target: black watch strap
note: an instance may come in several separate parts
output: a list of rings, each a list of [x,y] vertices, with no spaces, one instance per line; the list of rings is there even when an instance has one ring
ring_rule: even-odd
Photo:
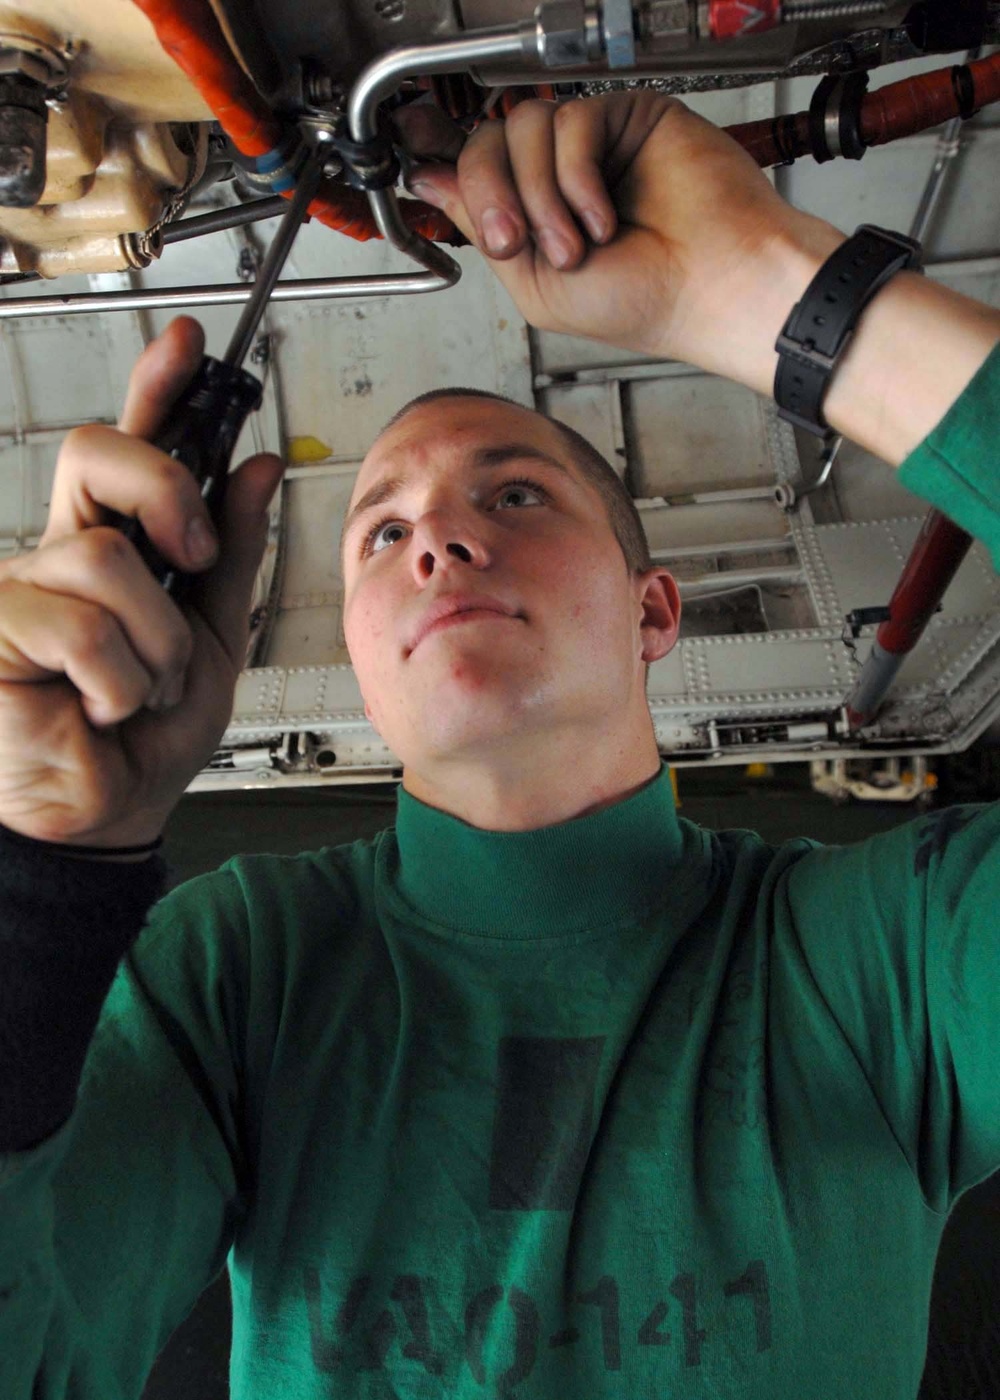
[[[825,262],[791,312],[774,347],[780,353],[773,387],[779,416],[827,440],[835,435],[822,415],[822,404],[833,372],[852,339],[860,315],[875,295],[894,274],[905,269],[923,273],[921,244],[903,235],[871,225],[862,225]]]

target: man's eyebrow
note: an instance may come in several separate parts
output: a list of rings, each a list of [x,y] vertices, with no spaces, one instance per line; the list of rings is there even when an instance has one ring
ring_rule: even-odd
[[[491,469],[517,459],[530,459],[544,464],[562,473],[571,480],[575,480],[572,473],[562,462],[539,448],[527,443],[510,442],[493,446],[478,448],[467,457],[464,466],[474,469]],[[390,500],[409,484],[410,477],[393,475],[380,480],[363,495],[346,517],[341,534],[341,550],[349,533],[362,515]]]

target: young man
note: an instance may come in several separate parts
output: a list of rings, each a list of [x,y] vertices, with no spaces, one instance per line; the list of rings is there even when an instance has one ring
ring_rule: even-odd
[[[600,473],[553,422],[495,399],[447,396],[410,407],[381,434],[361,466],[343,539],[346,634],[370,718],[404,765],[395,826],[371,841],[284,858],[241,858],[162,897],[165,869],[151,845],[228,722],[276,460],[251,460],[232,478],[218,560],[182,617],[102,511],[137,512],[158,548],[185,567],[185,525],[204,510],[186,474],[144,442],[200,350],[196,326],[181,320],[139,361],[121,433],[92,427],[67,439],[42,544],[0,571],[0,1050],[0,1381],[9,1400],[137,1396],[162,1343],[227,1261],[233,1288],[233,1396],[360,1397],[913,1397],[923,1368],[930,1280],[946,1213],[961,1192],[1000,1166],[998,921],[1000,809],[956,808],[843,851],[703,831],[676,817],[644,697],[644,670],[677,640],[678,594],[666,570],[647,566]],[[423,186],[481,246],[499,234],[497,272],[533,323],[683,359],[770,393],[780,326],[844,233],[787,207],[739,147],[673,99],[629,93],[563,107],[526,103],[458,149],[449,130],[411,133],[423,152],[455,159],[423,168]],[[1000,313],[904,272],[874,298],[830,387],[825,416],[1000,552],[995,419],[1000,396]]]

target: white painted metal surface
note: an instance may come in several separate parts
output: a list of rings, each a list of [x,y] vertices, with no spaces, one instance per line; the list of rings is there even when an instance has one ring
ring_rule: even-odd
[[[244,433],[243,453],[267,447],[293,458],[272,509],[272,530],[255,597],[255,632],[222,749],[192,788],[379,780],[398,770],[398,761],[369,726],[344,641],[337,542],[357,466],[384,421],[410,397],[442,385],[482,387],[553,414],[582,432],[616,466],[636,499],[654,557],[674,568],[684,594],[688,617],[677,649],[650,669],[649,699],[661,748],[676,764],[962,749],[1000,714],[1000,582],[982,548],[973,549],[866,743],[846,739],[839,710],[872,631],[844,640],[844,616],[853,608],[886,603],[925,509],[883,464],[845,442],[830,483],[787,512],[773,498],[777,484],[810,482],[816,474],[816,442],[779,421],[769,400],[685,366],[644,360],[586,341],[529,331],[480,257],[468,249],[458,252],[464,275],[457,287],[433,296],[272,305],[258,341],[258,371],[265,370],[265,404]],[[116,419],[129,366],[144,340],[169,318],[155,312],[0,323],[0,553],[31,548],[43,526],[58,444],[68,425]],[[994,109],[967,123],[953,180],[923,241],[930,274],[978,300],[1000,306],[1000,129]],[[862,221],[908,230],[936,154],[937,132],[868,152],[863,162],[799,163],[774,174],[783,195],[850,232]],[[242,249],[265,247],[274,223],[174,245],[131,286],[232,282]],[[405,270],[404,259],[380,242],[357,244],[314,224],[301,231],[286,277],[366,275]],[[770,86],[689,95],[689,104],[720,125],[807,107],[815,82],[803,79]],[[222,351],[239,311],[222,306],[201,312],[210,350]],[[904,76],[898,65],[873,76],[873,88]],[[92,290],[83,279],[61,279],[58,292]],[[905,67],[916,72],[948,63],[940,57]]]

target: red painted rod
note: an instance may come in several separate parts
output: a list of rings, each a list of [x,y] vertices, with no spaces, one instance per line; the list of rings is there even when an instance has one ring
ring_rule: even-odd
[[[935,508],[928,512],[889,604],[890,617],[878,627],[877,640],[886,651],[897,654],[909,652],[916,644],[972,544],[972,537]]]
[[[859,728],[873,719],[902,664],[903,657],[915,647],[972,544],[972,537],[935,508],[928,512],[888,605],[889,617],[879,627],[870,653],[845,704],[851,729]]]

